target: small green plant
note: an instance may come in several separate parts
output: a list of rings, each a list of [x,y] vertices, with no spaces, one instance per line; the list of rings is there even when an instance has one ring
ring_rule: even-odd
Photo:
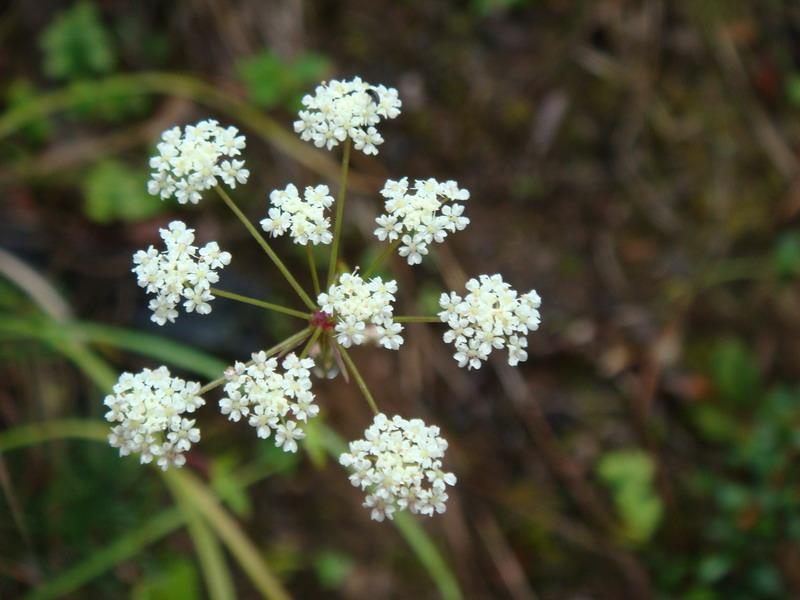
[[[300,98],[308,86],[321,79],[330,67],[329,61],[323,56],[307,52],[287,62],[271,51],[263,51],[255,55],[241,60],[237,65],[237,74],[244,84],[247,95],[253,104],[265,109],[272,109],[279,106],[294,109],[300,106]]]
[[[41,36],[41,45],[44,56],[44,71],[47,76],[59,80],[74,80],[104,75],[113,71],[117,62],[117,53],[111,37],[105,28],[93,3],[83,0],[58,15]]]

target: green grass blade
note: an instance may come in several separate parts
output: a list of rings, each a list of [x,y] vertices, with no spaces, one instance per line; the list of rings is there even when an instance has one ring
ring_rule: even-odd
[[[228,600],[236,597],[234,586],[224,556],[217,539],[204,521],[191,499],[186,496],[186,492],[172,472],[168,471],[164,475],[164,479],[171,491],[176,502],[181,508],[184,514],[186,522],[201,568],[211,600]]]
[[[66,420],[50,421],[18,426],[0,433],[0,453],[39,444],[50,441],[65,439],[79,439],[106,443],[109,431],[108,426],[98,421],[91,421],[83,419],[64,419]]]
[[[117,539],[74,567],[69,569],[25,597],[30,600],[46,600],[63,596],[72,593],[88,582],[96,578],[117,564],[138,554],[144,548],[179,528],[184,522],[184,516],[178,508],[171,508],[144,522],[141,526]]]
[[[118,563],[138,553],[142,548],[166,535],[199,514],[203,515],[240,561],[243,568],[266,597],[282,600],[290,597],[270,571],[256,548],[216,499],[208,487],[192,475],[172,470],[160,474],[186,503],[183,510],[172,508],[158,515],[133,532],[125,535],[84,561],[32,593],[31,598],[52,598],[74,590]],[[77,439],[106,442],[108,428],[103,423],[74,419],[25,425],[0,433],[0,453],[59,439]],[[249,486],[275,470],[256,465],[242,468],[237,477],[244,486]],[[217,554],[213,561],[221,560],[221,552],[208,549],[209,543],[207,530],[200,532],[200,552]],[[227,585],[219,579],[226,577],[218,572],[222,567],[215,565],[213,589],[222,590]],[[227,598],[236,596],[221,594],[215,597]],[[204,570],[209,565],[203,560]]]
[[[450,569],[433,541],[420,524],[416,517],[406,512],[400,512],[395,514],[392,522],[414,552],[434,581],[442,597],[448,600],[455,600],[463,597],[456,578]]]
[[[70,326],[88,342],[107,345],[150,357],[164,362],[176,367],[182,368],[213,379],[220,376],[227,366],[223,361],[183,344],[178,343],[159,335],[135,331],[125,328],[89,322],[76,322]]]
[[[167,471],[166,475],[190,497],[194,506],[203,516],[206,521],[225,544],[256,587],[269,600],[288,600],[290,597],[278,578],[272,573],[263,557],[253,543],[244,533],[236,522],[219,503],[214,495],[191,473],[175,470]]]
[[[109,378],[107,373],[97,374],[105,368],[97,366],[96,359],[88,359],[84,356],[76,356],[66,344],[70,342],[84,342],[105,345],[151,357],[177,367],[192,371],[213,379],[219,376],[227,366],[224,362],[207,354],[159,335],[131,330],[126,328],[90,322],[80,322],[62,323],[39,317],[11,317],[0,315],[0,333],[17,336],[35,338],[52,345],[59,344],[56,350],[62,353],[69,353],[68,356],[81,370],[94,372],[92,379]]]

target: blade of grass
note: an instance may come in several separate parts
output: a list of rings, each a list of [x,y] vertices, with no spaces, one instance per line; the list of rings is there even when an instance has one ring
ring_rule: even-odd
[[[134,530],[117,538],[114,542],[93,553],[90,557],[63,572],[26,596],[26,600],[47,600],[64,596],[74,592],[90,581],[98,577],[114,566],[137,555],[144,548],[178,529],[185,522],[185,516],[179,508],[171,508],[146,521]]]
[[[147,522],[147,526],[125,536],[104,550],[100,556],[94,556],[55,581],[34,592],[36,598],[50,598],[78,587],[114,564],[132,555],[132,549],[138,549],[162,537],[199,513],[226,544],[257,587],[268,598],[281,600],[289,597],[278,580],[271,573],[256,548],[217,500],[215,495],[199,480],[191,474],[174,470],[161,473],[170,488],[191,506],[191,510],[170,509]],[[0,433],[0,453],[59,439],[76,439],[105,442],[107,437],[107,427],[100,422],[73,419],[25,425]],[[244,468],[240,477],[243,485],[250,485],[266,474],[256,468]],[[205,553],[208,539],[200,541]]]
[[[98,577],[118,564],[139,554],[145,547],[158,541],[181,527],[186,522],[186,514],[176,506],[163,511],[145,522],[134,530],[123,534],[111,543],[96,551],[87,558],[64,571],[26,596],[26,600],[46,600],[73,593],[88,582]],[[240,468],[234,478],[245,489],[277,471],[276,467],[257,464],[251,464]],[[27,436],[32,445],[38,443],[35,436]],[[86,438],[94,442],[92,437]]]
[[[236,597],[234,586],[224,556],[217,539],[204,521],[191,499],[186,496],[185,492],[173,477],[165,476],[164,479],[178,505],[184,513],[186,524],[196,552],[211,600],[228,600]]]
[[[70,339],[104,345],[141,354],[199,374],[210,378],[217,377],[228,366],[222,361],[189,347],[157,335],[114,326],[90,322],[81,322],[59,323],[37,317],[8,317],[0,315],[0,333],[36,338],[50,343],[54,340],[64,341]]]
[[[192,498],[192,503],[236,558],[242,568],[260,592],[267,598],[274,600],[288,600],[290,597],[278,578],[270,571],[263,557],[251,540],[247,537],[233,518],[222,508],[214,495],[191,473],[175,470],[165,471],[165,478],[172,480],[173,484],[181,488],[186,495]]]
[[[416,517],[406,512],[395,513],[393,523],[394,525],[409,545],[419,560],[424,566],[433,579],[442,597],[448,600],[456,600],[463,597],[455,576],[451,572],[444,559],[430,537],[420,524]]]
[[[106,442],[109,431],[108,426],[99,421],[91,421],[83,419],[66,419],[57,421],[50,421],[18,426],[0,433],[0,453],[39,444],[50,441],[65,439],[76,439]]]

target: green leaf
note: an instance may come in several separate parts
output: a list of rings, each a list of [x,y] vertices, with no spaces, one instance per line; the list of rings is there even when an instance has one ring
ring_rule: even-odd
[[[721,399],[738,404],[745,404],[757,398],[761,384],[760,368],[755,354],[746,347],[742,341],[736,338],[726,338],[718,342],[712,350],[711,359],[711,374],[717,392]]]
[[[97,223],[105,224],[115,221],[135,221],[145,219],[163,212],[168,208],[167,204],[147,193],[147,174],[143,171],[135,171],[115,160],[106,160],[97,164],[89,171],[83,184],[84,204],[84,212],[88,218]]]
[[[187,560],[178,560],[169,564],[162,570],[142,582],[135,587],[131,595],[132,600],[194,600],[201,597],[197,573],[191,561]]]
[[[279,58],[275,53],[265,51],[242,60],[237,65],[237,74],[245,86],[248,97],[254,104],[262,108],[269,109],[281,105],[291,107],[298,94],[305,92],[308,87],[321,79],[330,66],[328,60],[321,55],[305,54],[288,63]]]
[[[220,499],[227,503],[231,510],[239,516],[252,514],[252,505],[246,491],[246,487],[235,472],[236,462],[230,455],[212,459],[210,474],[210,482]]]
[[[788,278],[796,278],[800,276],[800,232],[792,232],[784,235],[779,239],[776,245],[773,256],[773,262],[776,273],[781,277]]]
[[[79,120],[96,120],[114,123],[122,121],[130,117],[143,115],[153,103],[139,90],[130,88],[123,79],[111,78],[110,82],[101,86],[94,80],[89,81],[85,80],[76,81],[68,86],[72,97],[73,103],[68,114]]]
[[[731,416],[728,412],[722,410],[717,406],[704,402],[692,406],[690,415],[694,424],[700,431],[703,437],[710,441],[723,442],[735,439],[740,433],[740,426],[737,420]]]
[[[325,589],[330,590],[335,590],[339,588],[347,577],[352,571],[354,564],[353,559],[346,554],[335,551],[326,551],[319,554],[314,561],[314,569],[321,586]]]
[[[240,61],[237,67],[237,73],[245,85],[249,99],[255,104],[264,108],[272,108],[280,102],[284,89],[288,83],[285,66],[277,56],[270,52],[263,52],[252,57]]]
[[[716,582],[727,574],[733,566],[731,559],[723,555],[717,554],[705,557],[700,561],[698,567],[698,577],[704,583],[710,584]]]
[[[17,79],[10,84],[6,90],[6,98],[8,106],[11,110],[24,107],[28,103],[32,101],[37,97],[36,91],[31,82],[25,79]],[[23,133],[33,142],[41,142],[46,140],[52,133],[52,126],[49,120],[44,117],[38,117],[31,120],[24,128]]]
[[[640,450],[633,449],[608,452],[601,457],[597,467],[598,475],[610,489],[618,513],[623,523],[625,537],[632,543],[639,544],[646,542],[654,533],[660,523],[663,511],[663,505],[653,486],[655,471],[655,465],[649,454]]]
[[[93,3],[87,1],[83,1],[58,14],[45,30],[41,37],[40,42],[44,55],[44,72],[53,79],[70,80],[107,74],[113,70],[117,61],[116,51],[110,36],[104,27]]]
[[[484,17],[496,12],[513,8],[522,7],[529,4],[530,0],[471,0],[471,6],[472,10]]]
[[[795,108],[800,108],[800,74],[794,72],[788,79],[786,83],[786,94],[789,101]]]

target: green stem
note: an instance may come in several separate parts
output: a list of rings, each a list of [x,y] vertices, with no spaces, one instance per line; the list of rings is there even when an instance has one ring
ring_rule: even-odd
[[[442,321],[436,316],[396,316],[392,317],[393,322],[406,323],[439,323]]]
[[[365,381],[345,348],[338,344],[336,344],[348,369],[355,380],[359,388],[374,414],[376,415],[380,412],[370,391],[367,386]]]
[[[253,224],[239,208],[231,198],[220,186],[215,186],[216,190],[223,200],[239,219],[278,268],[309,309],[314,310],[316,307],[310,298],[277,255],[269,245],[265,239]]]
[[[330,258],[327,281],[328,288],[335,282],[342,226],[345,198],[350,159],[351,141],[349,136],[344,143],[344,145],[341,168],[341,179],[337,197],[337,203],[334,227],[334,234],[331,251]]]
[[[309,326],[280,342],[265,352],[268,357],[281,352],[298,344],[304,340],[311,332],[312,327]],[[227,378],[223,376],[212,381],[201,387],[197,394],[201,396],[227,382]],[[250,360],[246,365],[253,364]]]
[[[398,248],[401,243],[401,239],[397,239],[386,246],[379,256],[373,261],[361,275],[364,279],[368,278],[386,259],[389,256]]]
[[[252,305],[307,320],[310,318],[311,314],[307,313],[272,303],[260,300],[212,287],[211,286],[210,292],[215,295]]]
[[[306,357],[316,341],[317,341],[320,335],[323,331],[321,327],[317,327],[305,346],[300,355],[301,359]]]
[[[318,273],[316,264],[313,253],[313,247],[311,243],[307,243],[306,246],[307,257],[313,283],[314,290],[317,297],[320,295],[321,291]]]

